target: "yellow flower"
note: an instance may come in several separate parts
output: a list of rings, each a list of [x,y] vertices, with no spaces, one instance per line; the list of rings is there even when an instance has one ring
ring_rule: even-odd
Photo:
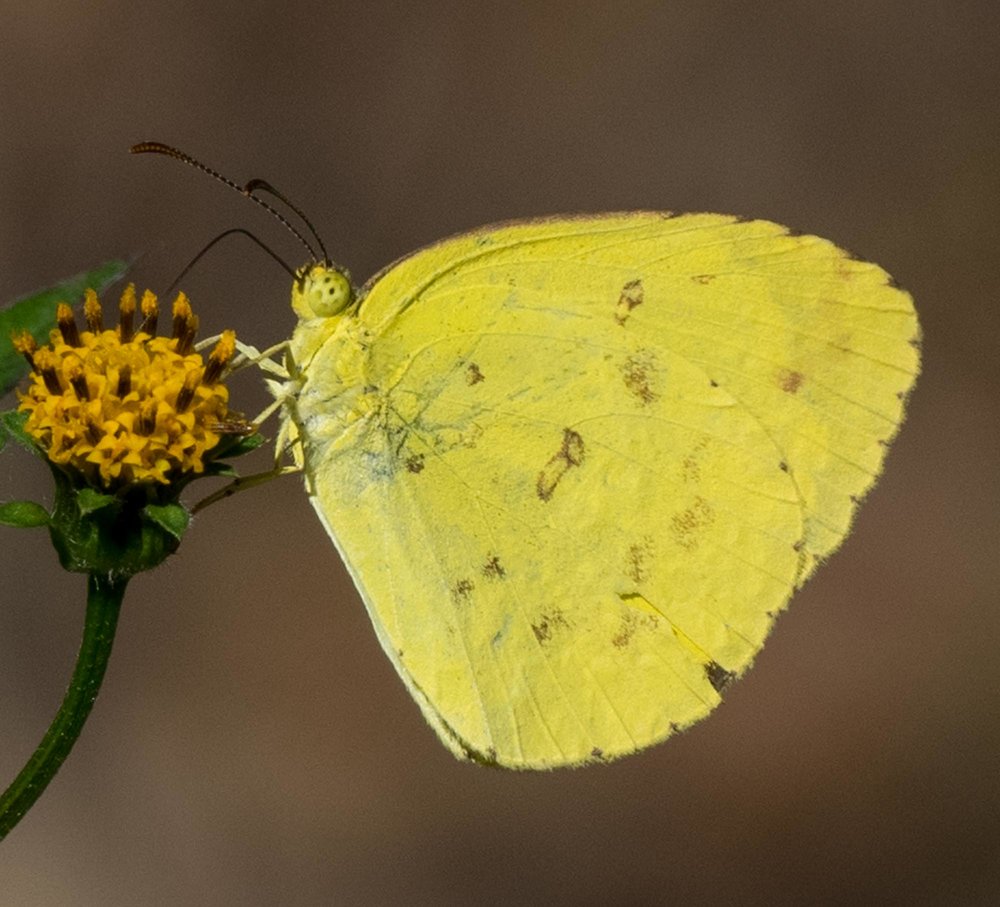
[[[20,395],[20,410],[28,413],[25,429],[54,463],[81,475],[91,485],[111,492],[138,483],[167,485],[188,474],[201,474],[223,434],[233,434],[233,425],[253,427],[228,409],[228,390],[220,381],[235,352],[235,332],[225,331],[206,362],[193,346],[198,323],[186,296],[181,292],[173,305],[172,337],[156,336],[158,301],[148,290],[138,306],[142,321],[135,327],[137,305],[134,286],[130,285],[121,296],[119,325],[105,330],[102,309],[95,292],[88,289],[84,306],[85,330],[79,331],[69,306],[60,303],[49,346],[39,348],[27,332],[13,339],[16,347],[28,360],[32,368],[28,390]]]

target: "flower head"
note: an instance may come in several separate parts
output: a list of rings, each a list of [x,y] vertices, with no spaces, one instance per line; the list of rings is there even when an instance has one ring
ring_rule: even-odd
[[[136,484],[167,485],[202,473],[224,434],[233,434],[233,424],[254,428],[228,409],[228,390],[220,381],[235,352],[235,332],[225,331],[206,362],[193,344],[199,322],[183,292],[173,304],[172,337],[156,336],[158,301],[148,290],[137,304],[134,286],[128,286],[121,298],[118,323],[114,328],[104,328],[104,314],[96,293],[88,289],[84,306],[85,330],[79,330],[69,306],[60,303],[49,346],[39,347],[27,333],[14,338],[15,346],[31,364],[30,385],[20,396],[19,410],[28,414],[25,429],[53,463],[81,477],[90,486],[112,493]]]

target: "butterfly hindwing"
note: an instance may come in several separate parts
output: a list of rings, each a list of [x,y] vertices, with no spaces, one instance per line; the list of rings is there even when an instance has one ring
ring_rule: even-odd
[[[305,364],[296,417],[305,435],[305,468],[315,506],[346,560],[387,652],[432,725],[456,753],[510,767],[539,768],[611,758],[642,748],[709,714],[729,682],[747,668],[792,592],[845,537],[856,504],[877,476],[917,370],[917,326],[910,299],[876,266],[854,260],[823,239],[791,235],[775,224],[716,215],[633,214],[508,223],[445,240],[396,263],[362,288],[360,304],[338,320],[303,322],[292,342]]]

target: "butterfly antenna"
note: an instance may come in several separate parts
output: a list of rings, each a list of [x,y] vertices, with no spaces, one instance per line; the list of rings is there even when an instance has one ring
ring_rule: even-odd
[[[219,234],[203,247],[184,268],[167,289],[166,294],[171,293],[205,254],[223,239],[235,234],[244,235],[255,243],[272,258],[294,279],[295,275],[294,270],[259,238],[244,228],[231,228]]]
[[[171,146],[158,142],[149,141],[135,144],[130,149],[130,153],[138,154],[145,153],[156,153],[179,160],[206,174],[248,198],[268,212],[287,228],[302,244],[307,250],[313,263],[319,260],[314,248],[294,225],[279,211],[253,193],[253,184],[260,181],[252,181],[247,187],[243,187],[189,155]],[[302,217],[315,237],[315,231],[307,220]],[[287,204],[286,200],[276,193],[271,193]],[[301,217],[301,213],[293,206],[288,206]]]
[[[251,179],[242,190],[249,194],[259,190],[270,194],[279,200],[298,216],[306,226],[318,245],[320,250],[323,254],[323,264],[329,264],[331,260],[321,237],[316,229],[305,213],[286,196],[264,179]]]

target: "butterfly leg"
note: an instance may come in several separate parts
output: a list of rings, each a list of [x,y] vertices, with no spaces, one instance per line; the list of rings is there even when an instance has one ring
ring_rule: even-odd
[[[268,376],[265,381],[275,399],[251,421],[258,426],[281,408],[285,408],[289,419],[281,426],[275,447],[275,460],[272,468],[255,474],[237,477],[226,485],[196,503],[191,512],[195,514],[212,504],[232,496],[238,492],[261,485],[287,474],[301,472],[302,457],[294,452],[301,447],[295,414],[294,401],[296,388],[294,363],[289,359],[287,342],[281,342],[261,352],[252,346],[236,341],[240,355],[232,367],[231,371],[249,366],[257,366]],[[289,452],[295,462],[291,465],[283,464],[282,460]],[[286,357],[287,366],[273,358],[282,354]],[[209,338],[198,345],[210,345],[218,338]]]
[[[244,476],[238,476],[221,488],[196,503],[191,510],[192,516],[212,504],[232,496],[238,492],[261,485],[282,476],[302,472],[302,454],[296,455],[296,451],[301,449],[298,431],[294,429],[294,437],[289,437],[293,434],[294,424],[290,421],[282,425],[275,447],[275,460],[272,468],[262,472]],[[285,401],[277,400],[274,405],[268,407],[261,416],[254,420],[257,425]],[[286,454],[290,454],[295,462],[291,464],[283,464],[282,460]]]
[[[218,502],[232,496],[238,492],[261,485],[284,475],[300,472],[301,467],[296,465],[276,465],[273,469],[250,475],[237,477],[226,485],[196,503],[191,509],[191,515],[196,514],[211,504]]]
[[[276,357],[287,354],[288,341],[283,341],[262,351],[251,345],[236,340],[235,344],[239,354],[235,358],[229,367],[229,373],[238,371],[249,366],[255,366],[267,373],[273,375],[282,380],[288,380],[291,376],[288,370],[280,361],[276,361]],[[221,335],[214,335],[198,342],[195,346],[195,350],[199,352],[214,345],[221,339]]]
[[[249,366],[255,366],[265,373],[275,377],[265,379],[269,390],[276,399],[252,420],[258,426],[284,405],[291,392],[286,386],[293,376],[291,370],[275,358],[280,355],[288,356],[288,341],[283,341],[262,351],[251,345],[236,340],[236,344],[239,354],[229,368],[230,373],[240,370]],[[212,346],[219,340],[221,335],[217,335],[201,341],[195,346],[197,350]]]

